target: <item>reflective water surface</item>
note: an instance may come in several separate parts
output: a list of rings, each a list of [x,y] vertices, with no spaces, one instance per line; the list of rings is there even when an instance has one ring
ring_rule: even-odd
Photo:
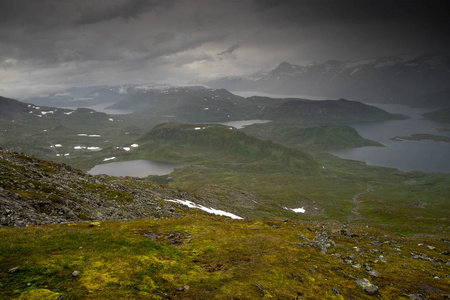
[[[441,142],[437,142],[429,140],[415,141],[395,141],[391,139],[397,136],[408,136],[421,133],[445,136],[450,136],[450,131],[440,131],[445,125],[424,119],[421,115],[429,110],[400,105],[370,104],[381,108],[392,113],[399,113],[410,116],[412,119],[361,123],[356,123],[346,124],[353,127],[365,138],[378,141],[387,147],[370,147],[352,148],[332,151],[330,152],[342,158],[364,161],[371,165],[393,167],[405,171],[411,171],[418,170],[428,172],[450,172],[450,143]]]
[[[107,163],[98,165],[87,172],[93,175],[98,175],[103,174],[113,176],[123,176],[142,177],[140,178],[146,177],[150,175],[165,175],[169,174],[176,168],[181,168],[187,165],[183,164],[179,164],[147,160],[134,160],[130,161],[126,161]]]

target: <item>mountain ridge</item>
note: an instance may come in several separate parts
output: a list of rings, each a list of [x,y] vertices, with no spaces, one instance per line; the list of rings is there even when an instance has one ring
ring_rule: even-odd
[[[430,54],[408,59],[396,56],[372,58],[358,61],[343,61],[331,60],[320,63],[314,63],[303,66],[283,62],[269,72],[253,74],[247,77],[226,77],[204,81],[207,85],[217,88],[225,88],[236,91],[258,91],[270,93],[311,95],[335,98],[347,98],[370,102],[409,104],[418,106],[441,107],[448,105],[448,97],[440,96],[440,98],[432,97],[432,95],[442,93],[448,96],[448,87],[450,83],[450,59],[448,55]]]

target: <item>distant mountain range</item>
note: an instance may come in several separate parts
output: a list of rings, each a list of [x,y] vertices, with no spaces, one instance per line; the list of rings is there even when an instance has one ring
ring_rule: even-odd
[[[246,98],[235,95],[224,89],[218,89],[183,87],[175,87],[161,90],[148,90],[137,93],[111,106],[112,109],[131,110],[141,115],[152,116],[156,118],[163,116],[168,116],[169,120],[189,122],[217,122],[256,119],[281,120],[293,120],[311,123],[329,123],[357,121],[372,121],[402,118],[396,115],[392,115],[378,108],[355,101],[351,101],[343,99],[335,100],[311,100],[291,98],[279,99],[255,96]]]
[[[246,77],[226,77],[202,82],[211,87],[227,89],[231,91],[256,91],[289,95],[308,95],[335,98],[344,98],[367,102],[410,104],[415,106],[438,107],[445,107],[450,106],[450,55],[422,55],[411,60],[396,56],[375,58],[355,61],[345,61],[330,60],[323,63],[313,63],[305,66],[290,64],[286,62],[281,63],[275,69],[265,73],[259,72]]]
[[[74,87],[62,90],[45,95],[41,95],[23,100],[28,103],[32,103],[38,105],[42,105],[60,107],[88,107],[100,104],[114,103],[125,99],[134,94],[148,90],[156,90],[171,87],[171,85],[163,84],[154,84],[151,83],[147,84],[127,84],[110,86],[100,85],[81,87]]]

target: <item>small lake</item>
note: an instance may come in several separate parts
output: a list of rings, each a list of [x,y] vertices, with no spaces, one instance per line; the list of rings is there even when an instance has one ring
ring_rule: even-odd
[[[217,122],[217,124],[220,124],[228,126],[234,127],[237,129],[241,129],[247,126],[254,124],[258,124],[272,122],[271,120],[260,120],[254,119],[256,120],[247,120],[237,121],[221,122]]]
[[[187,166],[184,164],[178,164],[166,162],[153,161],[149,160],[134,160],[130,161],[126,161],[107,163],[98,165],[87,172],[93,175],[98,175],[103,174],[113,176],[127,176],[138,177],[143,178],[152,175],[157,175],[161,176],[170,174],[173,170],[177,168],[181,168]]]
[[[450,173],[450,143],[441,142],[437,142],[429,140],[415,141],[395,141],[390,139],[397,136],[408,136],[421,133],[445,136],[450,136],[450,131],[439,131],[446,125],[427,120],[420,115],[429,111],[421,108],[413,108],[403,105],[369,104],[383,109],[392,113],[399,113],[410,116],[412,119],[361,123],[356,123],[346,124],[356,129],[361,136],[368,139],[378,141],[387,147],[370,147],[352,148],[332,151],[330,152],[342,158],[363,161],[370,165],[384,166],[396,168],[405,171],[411,171],[418,170],[428,172],[437,172]]]

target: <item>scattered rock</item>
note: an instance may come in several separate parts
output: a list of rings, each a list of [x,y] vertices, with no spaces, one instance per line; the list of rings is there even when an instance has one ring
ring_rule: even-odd
[[[16,273],[19,269],[19,267],[15,267],[10,269],[9,268],[8,273]]]
[[[425,254],[421,253],[417,255],[412,255],[411,258],[415,259],[419,259],[426,260],[432,262],[434,262],[434,259]]]
[[[341,234],[347,237],[348,238],[352,238],[359,237],[359,235],[354,233],[352,233],[347,230],[341,230]]]
[[[340,294],[339,290],[335,287],[333,287],[332,291],[335,296],[336,294],[336,296]]]
[[[76,277],[80,274],[80,271],[76,270],[72,272],[71,276]]]
[[[382,274],[381,273],[375,270],[371,270],[367,273],[370,273],[368,274],[374,277],[378,277]]]
[[[313,243],[314,243],[316,247],[320,248],[322,253],[326,254],[328,252],[327,249],[332,246],[335,246],[336,244],[330,237],[328,233],[325,231],[324,231],[320,233],[313,239]]]
[[[427,298],[421,294],[415,293],[413,294],[409,294],[408,297],[413,300],[427,300]]]
[[[174,232],[165,236],[165,237],[169,242],[170,245],[180,245],[183,243],[183,239],[184,237],[182,233],[178,232]]]
[[[149,233],[145,233],[143,234],[146,238],[151,240],[153,241],[157,241],[159,236],[158,235],[156,232],[153,232]]]
[[[302,234],[298,234],[297,236],[303,238],[305,240],[309,241],[311,240]]]
[[[440,275],[438,274],[432,274],[431,277],[433,277],[435,279],[442,279]]]
[[[384,244],[379,241],[376,240],[371,242],[368,244],[373,245],[378,247],[382,247],[383,245]]]
[[[379,261],[383,262],[387,262],[387,258],[382,255],[378,255],[380,256],[377,256],[375,262]]]
[[[363,278],[365,279],[358,279],[357,278],[356,283],[362,287],[363,287],[364,291],[369,294],[374,294],[378,292],[378,287],[373,284],[367,279]]]

